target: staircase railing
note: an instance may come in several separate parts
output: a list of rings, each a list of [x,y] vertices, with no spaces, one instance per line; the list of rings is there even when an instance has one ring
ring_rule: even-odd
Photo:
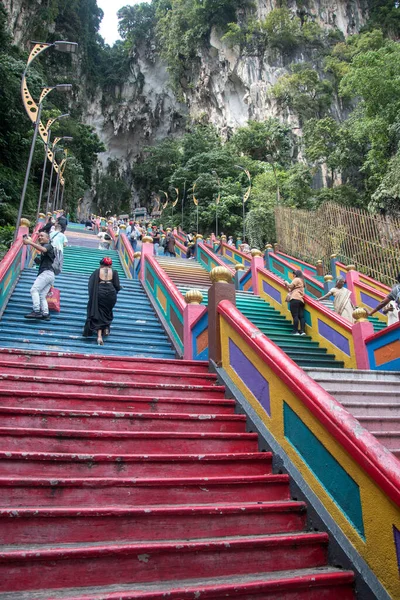
[[[19,279],[21,272],[24,268],[25,264],[30,261],[29,247],[24,245],[22,241],[22,235],[29,235],[29,227],[20,225],[17,238],[3,258],[0,263],[0,319],[6,307],[12,293]],[[35,229],[35,238],[37,229],[40,225],[38,224]]]
[[[370,369],[377,370],[400,371],[400,321],[383,330],[367,338],[365,341]]]
[[[198,240],[196,246],[196,258],[199,263],[204,267],[206,271],[210,272],[214,268],[218,266],[222,266],[229,269],[233,272],[234,270],[225,263],[206,246],[202,241]]]
[[[267,443],[314,507],[365,581],[377,590],[379,598],[398,597],[399,591],[400,491],[400,462],[369,433],[348,411],[313,380],[272,342],[264,336],[226,299],[218,305],[222,369],[220,373],[225,382],[238,392],[236,396]]]

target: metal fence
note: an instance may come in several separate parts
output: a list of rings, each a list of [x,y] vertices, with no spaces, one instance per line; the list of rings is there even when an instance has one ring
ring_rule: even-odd
[[[346,264],[355,264],[359,271],[388,285],[392,285],[400,268],[400,219],[371,214],[360,209],[344,207],[333,203],[325,203],[316,211],[301,210],[280,206],[276,207],[275,214],[277,239],[284,252],[314,264],[318,259],[323,261],[325,272],[329,272],[329,262],[331,254],[337,254],[338,260]]]

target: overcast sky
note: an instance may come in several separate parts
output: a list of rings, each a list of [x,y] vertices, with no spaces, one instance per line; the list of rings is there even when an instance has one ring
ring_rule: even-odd
[[[105,40],[107,44],[111,45],[118,39],[120,39],[118,32],[118,26],[117,11],[123,6],[136,4],[141,2],[144,0],[97,0],[97,4],[103,10],[104,14],[100,29],[100,34]]]

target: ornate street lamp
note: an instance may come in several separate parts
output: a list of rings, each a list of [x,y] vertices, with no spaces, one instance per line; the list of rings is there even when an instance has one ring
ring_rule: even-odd
[[[52,90],[56,89],[60,91],[69,91],[73,88],[71,84],[61,84],[54,86],[43,88],[38,105],[34,101],[27,86],[26,79],[27,71],[30,65],[36,57],[44,51],[52,47],[58,51],[72,53],[76,52],[78,44],[74,42],[62,41],[57,41],[53,43],[43,43],[33,42],[34,45],[29,56],[21,81],[21,91],[22,99],[25,109],[35,128],[23,186],[14,235],[14,242],[18,234],[18,229],[22,213],[33,155],[38,132],[46,145],[48,141],[48,131],[41,122],[41,115],[42,103],[44,99]]]
[[[59,167],[55,161],[56,146],[60,141],[65,140],[69,141],[74,139],[70,136],[64,136],[55,138],[52,146],[51,161],[51,170],[47,197],[46,208],[46,216],[49,210],[50,200],[50,194],[51,192],[53,173],[55,169],[58,178],[59,172]],[[53,203],[53,209],[54,207],[54,201]]]
[[[243,215],[243,241],[247,240],[246,239],[245,232],[245,204],[248,199],[249,199],[251,191],[251,176],[248,170],[243,167],[239,165],[235,165],[235,169],[236,168],[240,169],[245,172],[246,176],[247,176],[249,185],[245,193],[244,193],[242,197]]]

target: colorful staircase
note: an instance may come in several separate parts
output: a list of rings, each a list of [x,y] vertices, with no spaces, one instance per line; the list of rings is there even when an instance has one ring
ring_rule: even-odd
[[[310,367],[343,368],[343,363],[337,360],[316,342],[312,341],[309,336],[292,336],[292,323],[261,298],[247,292],[236,292],[236,304],[238,309],[256,326],[273,341],[301,367]],[[187,290],[192,288],[201,289],[203,296],[203,304],[207,305],[208,297],[208,289],[211,284],[208,272],[196,261],[183,259],[158,257],[157,260],[181,292],[185,294]]]
[[[128,355],[167,358],[175,358],[175,353],[139,281],[126,279],[116,250],[98,250],[95,235],[81,234],[74,238],[73,233],[67,230],[69,242],[86,244],[86,246],[74,245],[65,248],[63,271],[56,279],[55,286],[61,290],[61,313],[51,312],[51,322],[24,319],[24,315],[32,310],[32,305],[29,291],[38,271],[33,268],[27,268],[23,271],[0,322],[0,347],[23,348],[38,350],[100,354]],[[103,346],[97,346],[95,335],[88,339],[81,337],[86,317],[86,309],[88,298],[88,282],[90,274],[99,266],[100,259],[106,255],[112,258],[114,268],[118,271],[123,289],[119,292],[110,335]]]
[[[326,369],[305,369],[308,375],[316,381],[352,413],[362,426],[369,430],[378,440],[396,456],[400,459],[400,373],[393,371],[373,371],[347,370],[339,372]]]
[[[235,413],[235,401],[225,398],[225,391],[203,362],[105,357],[1,350],[0,411],[0,600],[173,600],[238,598],[249,600],[273,599],[354,600],[353,573],[328,565],[328,534],[306,529],[306,504],[291,499],[288,475],[273,472],[271,453],[258,451],[257,434],[246,432],[246,417]]]

